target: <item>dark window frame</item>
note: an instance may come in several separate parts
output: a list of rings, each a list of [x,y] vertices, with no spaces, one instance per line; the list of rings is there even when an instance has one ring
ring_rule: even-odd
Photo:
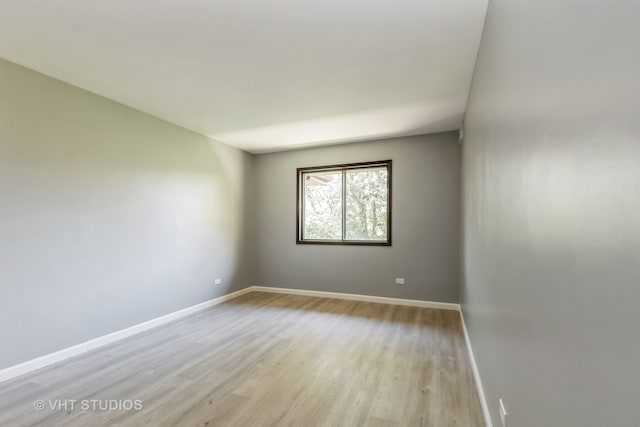
[[[343,245],[366,246],[391,246],[392,238],[392,160],[377,161],[321,166],[297,168],[296,187],[296,244],[302,244],[325,245]],[[343,238],[339,240],[320,240],[304,239],[303,230],[304,201],[302,179],[305,173],[313,172],[336,171],[343,171],[344,174],[348,170],[373,168],[376,167],[387,167],[387,240],[344,240],[346,223],[345,215],[346,209],[346,199],[345,194],[346,182],[343,181],[342,207],[343,211],[342,216]]]

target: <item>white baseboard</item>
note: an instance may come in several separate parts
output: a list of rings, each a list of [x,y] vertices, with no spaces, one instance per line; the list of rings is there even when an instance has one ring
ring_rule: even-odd
[[[487,401],[482,384],[479,372],[472,348],[470,340],[465,323],[462,309],[460,309],[460,315],[469,358],[475,382],[477,391],[479,397],[484,419],[486,427],[494,427],[491,418]]]
[[[221,296],[187,308],[114,332],[34,359],[0,370],[0,382],[2,382],[78,355],[148,330],[208,308],[252,291],[252,286],[244,289]]]
[[[430,301],[405,299],[386,297],[363,295],[356,294],[306,290],[285,288],[258,286],[254,286],[250,289],[253,291],[288,294],[295,295],[311,296],[325,298],[331,298],[347,300],[353,300],[378,303],[399,305],[421,307],[460,311],[460,305],[453,303],[434,302]]]

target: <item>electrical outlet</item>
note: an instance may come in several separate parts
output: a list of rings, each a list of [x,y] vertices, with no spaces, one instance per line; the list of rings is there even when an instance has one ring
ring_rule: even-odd
[[[218,278],[216,278],[214,283],[215,285],[219,285],[222,284],[222,279]]]
[[[395,281],[396,284],[399,285],[404,285],[405,283],[405,279],[403,278],[396,278]]]
[[[502,427],[507,427],[507,418],[508,414],[504,405],[502,398],[499,398],[499,413],[502,424]]]

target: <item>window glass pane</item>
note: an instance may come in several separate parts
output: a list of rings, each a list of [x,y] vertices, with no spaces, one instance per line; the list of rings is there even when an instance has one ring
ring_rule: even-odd
[[[346,170],[346,240],[387,240],[388,205],[388,188],[387,183],[388,175],[386,167]]]
[[[304,208],[303,215],[304,239],[320,240],[327,239],[334,239],[338,240],[342,239],[342,171],[332,171],[330,172],[303,173]]]

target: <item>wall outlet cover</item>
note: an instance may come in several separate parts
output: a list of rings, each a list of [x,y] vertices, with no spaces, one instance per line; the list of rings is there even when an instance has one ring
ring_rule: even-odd
[[[404,285],[405,283],[405,279],[403,278],[396,278],[395,281],[396,284],[399,285]]]
[[[222,279],[218,278],[216,278],[214,284],[216,285],[220,285],[222,283]]]

